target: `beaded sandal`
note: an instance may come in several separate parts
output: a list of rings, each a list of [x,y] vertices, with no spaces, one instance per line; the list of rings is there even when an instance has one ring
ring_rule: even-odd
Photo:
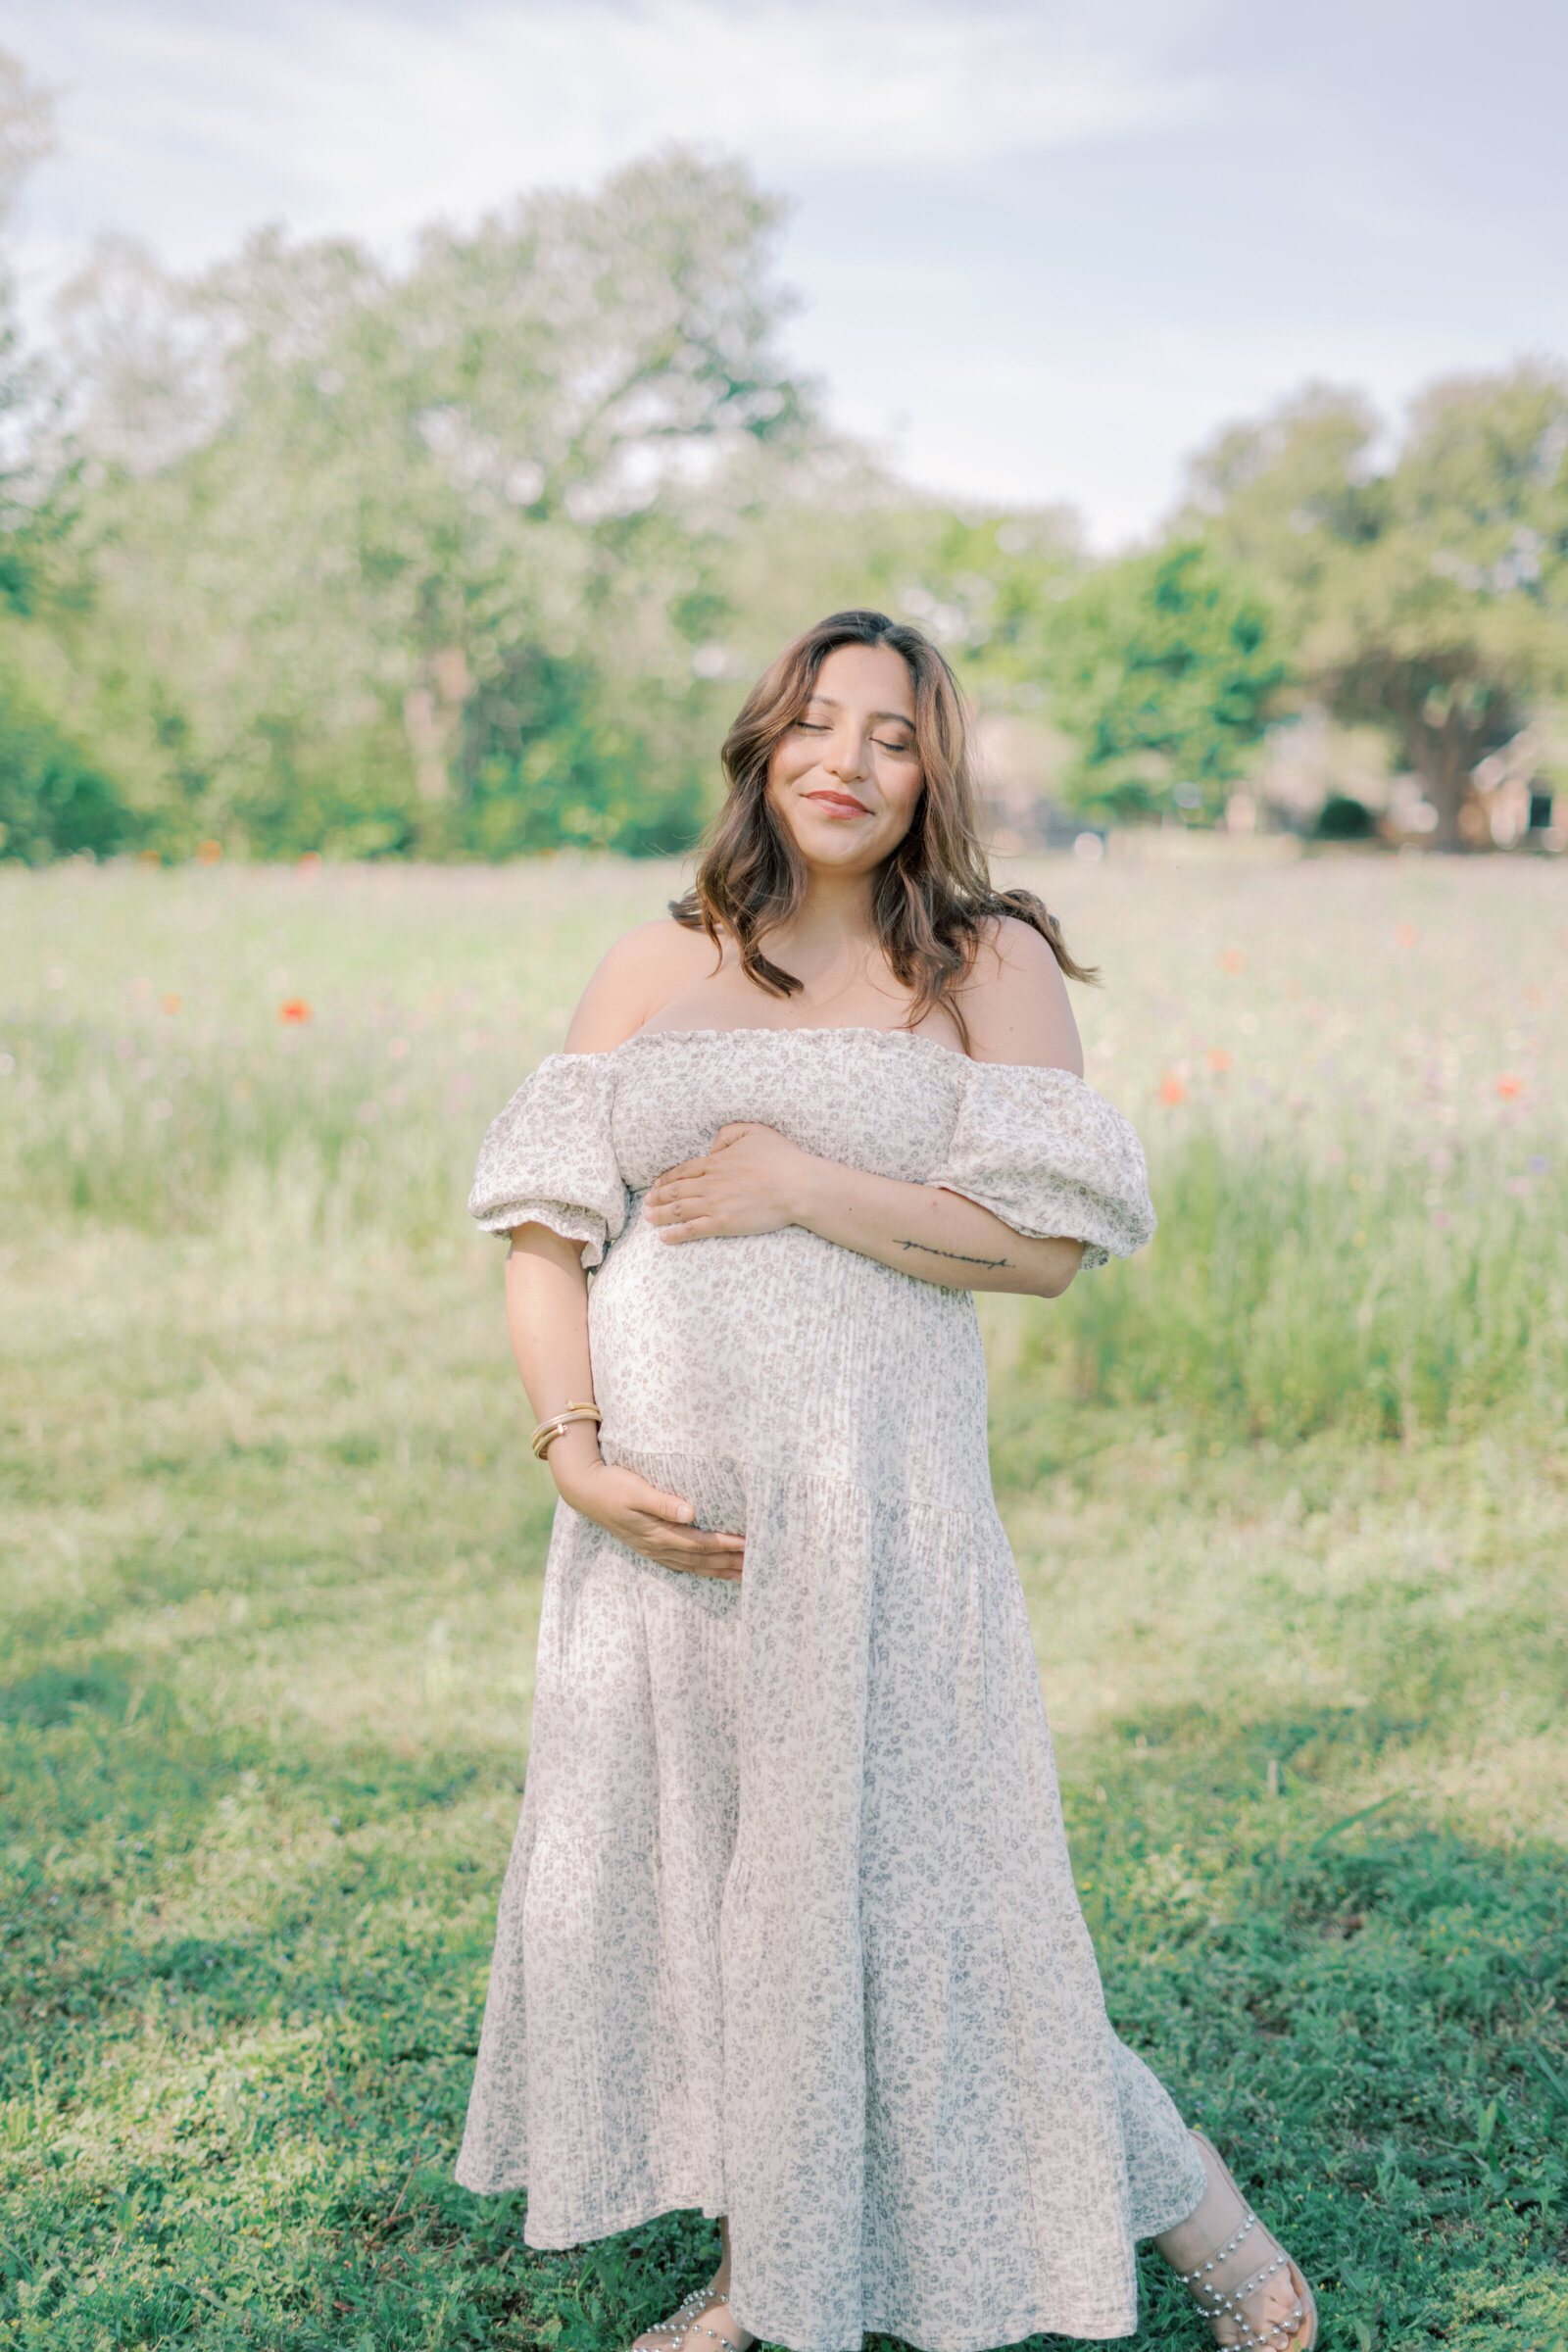
[[[649,2339],[658,2339],[654,2352],[706,2352],[706,2346],[693,2343],[692,2338],[707,2338],[726,2352],[741,2352],[732,2337],[701,2324],[710,2312],[728,2311],[727,2296],[714,2294],[711,2286],[696,2288],[687,2295],[667,2321],[649,2328],[637,2340],[639,2344]]]
[[[1177,2274],[1208,2323],[1217,2342],[1231,2352],[1312,2352],[1317,2340],[1317,2313],[1312,2290],[1289,2255],[1254,2215],[1222,2158],[1204,2134],[1195,2130],[1192,2134],[1237,2199],[1242,2219],[1229,2240],[1195,2270]],[[1265,2327],[1255,2327],[1245,2315],[1244,2306],[1283,2271],[1297,2298],[1292,2315]],[[1266,2256],[1260,2267],[1219,2277],[1240,2258],[1244,2266],[1255,2253]],[[1255,2246],[1247,2245],[1256,2232]]]

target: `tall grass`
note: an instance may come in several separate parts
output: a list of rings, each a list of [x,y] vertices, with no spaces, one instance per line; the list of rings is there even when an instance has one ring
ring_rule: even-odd
[[[1079,1280],[1056,1319],[1039,1324],[1021,1364],[1025,1376],[1058,1374],[1066,1394],[1093,1405],[1155,1407],[1168,1418],[1222,1424],[1240,1436],[1288,1441],[1332,1428],[1377,1440],[1471,1430],[1502,1410],[1528,1412],[1545,1436],[1568,1417],[1568,1194],[1561,1176],[1543,1171],[1524,1192],[1508,1189],[1517,1152],[1488,1137],[1455,1154],[1442,1224],[1434,1225],[1426,1154],[1360,1164],[1353,1132],[1345,1149],[1345,1173],[1323,1174],[1277,1137],[1238,1144],[1201,1129],[1161,1152],[1152,1174],[1162,1227],[1148,1254],[1114,1276]]]
[[[1417,905],[1429,946],[1401,947],[1400,897],[1432,883],[1381,868],[1359,939],[1336,938],[1320,871],[1252,876],[1258,897],[1295,889],[1297,919],[1286,927],[1236,897],[1234,876],[1121,878],[1122,900],[1070,911],[1126,935],[1102,949],[1114,986],[1080,998],[1094,1078],[1130,1108],[1149,1140],[1161,1232],[1141,1259],[1077,1284],[1019,1361],[1040,1396],[1210,1420],[1238,1434],[1282,1442],[1332,1427],[1381,1439],[1466,1429],[1514,1409],[1557,1427],[1568,1391],[1568,1057],[1562,1054],[1565,968],[1554,908],[1529,870],[1505,907]],[[320,1242],[372,1233],[437,1255],[463,1242],[462,1202],[483,1124],[540,1054],[560,1044],[570,1003],[608,938],[668,896],[674,869],[564,867],[474,876],[150,876],[85,872],[0,880],[12,928],[0,1059],[0,1192],[16,1217],[169,1234],[262,1228]],[[1180,996],[1125,902],[1132,890],[1187,963]],[[1468,925],[1493,1002],[1460,958]]]

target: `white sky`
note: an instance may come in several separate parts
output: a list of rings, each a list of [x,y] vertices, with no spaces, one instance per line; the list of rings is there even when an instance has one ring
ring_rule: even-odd
[[[30,307],[102,229],[139,234],[172,262],[205,260],[265,220],[301,232],[351,231],[389,249],[423,219],[470,216],[529,185],[590,182],[612,165],[671,137],[745,155],[764,184],[793,199],[781,272],[804,299],[787,346],[825,385],[829,412],[927,487],[1004,503],[1069,499],[1104,545],[1149,527],[1177,492],[1182,456],[1227,418],[1256,411],[1310,375],[1365,385],[1389,410],[1431,375],[1568,349],[1568,171],[1559,118],[1568,78],[1568,8],[1552,0],[0,0],[0,39],[60,90],[61,152],[32,181],[19,223]]]

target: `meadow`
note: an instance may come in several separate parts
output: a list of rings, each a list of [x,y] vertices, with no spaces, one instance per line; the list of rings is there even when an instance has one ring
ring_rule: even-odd
[[[532,1648],[551,1502],[501,1331],[499,1248],[466,1230],[462,1201],[484,1122],[546,1051],[604,944],[670,895],[673,867],[564,858],[503,868],[0,868],[0,1140],[4,1600],[0,2339],[34,2352],[186,2344],[237,2352],[418,2352],[484,2344],[612,2352],[703,2275],[713,2233],[691,2215],[564,2257],[524,2249],[519,2199],[475,2200],[450,2179],[527,1742]],[[1059,1749],[1074,1860],[1115,2020],[1222,2145],[1320,2289],[1327,2346],[1542,2352],[1568,2343],[1568,876],[1548,861],[1346,858],[1242,862],[1184,856],[1019,862],[1105,981],[1077,995],[1092,1077],[1146,1134],[1161,1229],[1142,1258],[1079,1281],[1061,1301],[986,1301],[998,1495],[1015,1544]],[[1200,2346],[1207,2336],[1150,2261],[1141,2344]]]

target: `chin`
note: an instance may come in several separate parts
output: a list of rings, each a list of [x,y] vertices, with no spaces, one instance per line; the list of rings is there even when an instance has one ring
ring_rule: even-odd
[[[840,870],[847,868],[868,870],[880,863],[885,853],[875,850],[862,840],[830,831],[821,833],[814,830],[803,837],[797,835],[797,848],[806,863]]]

